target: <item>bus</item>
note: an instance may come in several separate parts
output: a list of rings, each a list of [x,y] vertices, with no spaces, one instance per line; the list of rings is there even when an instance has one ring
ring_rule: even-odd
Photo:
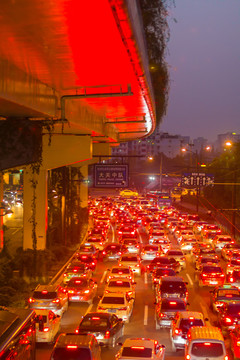
[[[29,309],[15,308],[10,308],[0,307],[0,360],[35,360],[36,331],[35,328],[35,319],[36,315],[34,310]]]

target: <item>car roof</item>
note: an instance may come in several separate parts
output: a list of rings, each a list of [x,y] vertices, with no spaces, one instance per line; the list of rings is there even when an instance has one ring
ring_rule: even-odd
[[[182,277],[178,276],[166,276],[162,278],[162,282],[184,282],[184,279]]]
[[[68,345],[80,345],[88,348],[91,343],[92,339],[95,336],[92,334],[83,334],[67,333],[63,333],[61,334],[60,334],[56,342],[56,343],[55,347],[64,347]]]
[[[125,297],[125,293],[121,292],[115,292],[105,293],[104,291],[103,297]]]
[[[86,313],[84,316],[84,317],[89,316],[94,317],[107,318],[107,319],[112,317],[113,314],[109,313],[99,312],[88,312],[90,313]]]
[[[181,311],[180,313],[179,311],[179,316],[184,319],[188,319],[190,317],[194,317],[196,319],[201,319],[203,320],[204,318],[202,313],[201,312],[189,311]]]
[[[123,346],[123,347],[140,346],[147,345],[149,347],[154,348],[154,341],[153,339],[145,338],[128,338],[124,341]]]

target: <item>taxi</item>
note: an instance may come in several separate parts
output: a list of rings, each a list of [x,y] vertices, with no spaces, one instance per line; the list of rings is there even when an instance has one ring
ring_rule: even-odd
[[[234,286],[226,284],[225,285],[217,287],[213,290],[210,291],[210,306],[216,314],[223,305],[224,303],[233,302],[231,301],[240,302],[240,290],[235,286]]]
[[[130,190],[131,189],[126,189],[122,190],[119,194],[120,196],[125,197],[138,197],[138,192]]]
[[[115,314],[119,319],[121,318],[124,322],[129,322],[133,309],[133,307],[134,299],[127,294],[119,292],[114,292],[109,293],[104,293],[98,304],[97,308],[97,312],[103,312]]]
[[[108,281],[106,286],[104,290],[104,293],[116,292],[120,291],[126,294],[127,294],[135,300],[135,298],[136,294],[134,285],[137,283],[132,281],[126,278],[125,279],[121,277],[117,277],[112,279],[111,279]]]
[[[107,283],[110,279],[118,278],[121,278],[128,279],[132,282],[134,282],[134,274],[132,270],[129,266],[114,266],[110,269],[106,269],[108,270],[107,281],[106,279]]]

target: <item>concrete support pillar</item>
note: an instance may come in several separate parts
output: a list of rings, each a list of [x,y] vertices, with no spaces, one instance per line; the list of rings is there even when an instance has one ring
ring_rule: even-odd
[[[23,224],[23,248],[24,250],[33,248],[33,226],[32,221],[35,221],[36,227],[36,236],[37,242],[36,246],[37,250],[44,250],[46,247],[46,235],[48,220],[47,182],[47,178],[48,172],[46,169],[40,169],[39,175],[33,174],[29,165],[24,171],[23,188],[24,209]],[[34,195],[33,181],[36,182],[36,189]]]

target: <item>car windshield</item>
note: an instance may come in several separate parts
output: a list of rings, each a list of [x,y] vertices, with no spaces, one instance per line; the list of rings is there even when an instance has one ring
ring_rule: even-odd
[[[239,303],[233,304],[234,303],[229,303],[229,304],[227,312],[229,315],[240,316],[239,313],[240,315],[240,305]]]
[[[189,329],[193,326],[203,326],[204,324],[202,319],[192,319],[188,318],[190,319],[182,319],[180,323],[179,327],[182,331],[183,333],[187,333]]]
[[[161,285],[161,292],[172,292],[170,293],[178,292],[185,292],[187,290],[186,287],[185,283],[176,281],[173,282],[169,281],[163,281]]]
[[[102,304],[124,304],[124,297],[119,297],[107,296],[109,297],[104,297],[102,300]]]
[[[161,309],[162,311],[169,310],[177,311],[181,310],[185,310],[186,308],[185,303],[183,301],[173,300],[171,301],[163,301],[162,304]]]
[[[107,318],[100,318],[102,317],[95,315],[97,316],[90,316],[84,317],[81,323],[80,324],[80,329],[104,329],[108,327],[109,326]]]
[[[121,261],[132,262],[138,262],[138,258],[134,256],[130,257],[130,256],[126,257],[122,257]]]
[[[122,352],[122,356],[126,357],[139,358],[152,358],[152,350],[151,348],[147,348],[143,346],[133,346],[131,347],[124,347]]]
[[[120,281],[116,280],[118,281],[110,281],[108,285],[108,287],[123,287],[130,288],[130,283],[127,281]]]
[[[223,346],[221,343],[203,342],[194,342],[192,345],[192,347],[191,352],[193,356],[199,356],[200,358],[211,357],[219,357],[223,355]]]
[[[220,267],[212,266],[203,266],[203,272],[206,273],[222,273],[222,269]]]
[[[70,345],[69,346],[63,347],[56,347],[53,352],[51,359],[56,360],[80,360],[78,359],[85,360],[91,360],[92,358],[90,351],[90,349],[84,348],[76,348]]]
[[[177,256],[175,255],[179,256],[183,256],[183,253],[180,251],[178,251],[172,250],[168,252],[168,255],[171,256]]]
[[[126,269],[121,268],[117,269],[119,268],[115,268],[111,270],[112,274],[129,274],[130,272],[130,270],[125,268]]]
[[[176,274],[174,270],[172,269],[157,269],[155,275],[155,276],[159,277],[157,276],[175,276]]]
[[[163,258],[156,258],[152,260],[151,264],[155,265],[156,264],[161,264],[159,265],[163,264],[165,265],[166,264],[170,264],[170,260],[166,257],[161,257]]]
[[[44,291],[34,291],[33,296],[33,298],[38,299],[48,299],[46,300],[57,298],[57,293],[55,292],[49,292],[46,290],[42,290]]]
[[[158,251],[158,248],[159,247],[150,245],[148,246],[149,245],[145,246],[143,250],[146,251]]]
[[[80,279],[72,278],[68,283],[68,287],[84,288],[88,286],[88,283],[86,279]]]

